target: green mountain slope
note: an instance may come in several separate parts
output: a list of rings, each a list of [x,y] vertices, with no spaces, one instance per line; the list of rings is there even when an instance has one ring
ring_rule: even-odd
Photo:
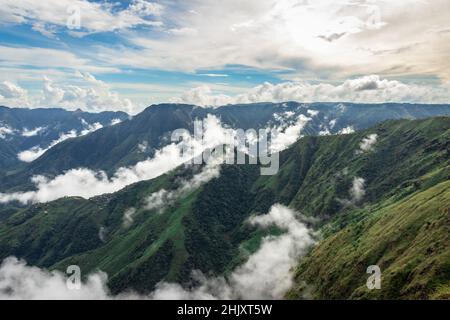
[[[0,191],[33,189],[30,179],[33,175],[54,176],[70,169],[82,167],[105,171],[112,175],[118,168],[133,165],[154,155],[155,151],[170,143],[170,135],[174,129],[184,128],[192,132],[194,119],[202,119],[211,114],[221,119],[223,124],[234,128],[249,129],[256,129],[276,126],[295,121],[296,117],[303,115],[312,119],[306,126],[301,134],[310,135],[317,135],[321,132],[337,133],[341,130],[350,126],[357,130],[365,129],[388,119],[417,119],[433,116],[450,115],[450,105],[381,104],[377,105],[365,104],[318,103],[304,104],[293,102],[285,103],[261,103],[245,105],[231,105],[213,109],[207,109],[189,105],[167,104],[151,106],[130,120],[115,126],[103,129],[86,136],[68,140],[55,146],[38,159],[25,166],[0,177]],[[307,111],[317,111],[317,115],[313,116]],[[143,144],[147,146],[143,153],[141,148]]]
[[[145,209],[145,199],[151,194],[162,189],[176,190],[182,180],[189,180],[199,169],[181,167],[154,180],[137,183],[114,194],[89,199],[67,198],[22,209],[11,208],[0,212],[0,259],[13,255],[26,259],[30,264],[64,270],[69,264],[79,264],[85,274],[99,269],[108,273],[112,292],[119,292],[130,288],[147,293],[161,280],[189,283],[191,270],[200,270],[207,274],[226,274],[258,248],[264,233],[244,223],[250,215],[266,213],[274,203],[281,203],[315,218],[317,225],[324,227],[326,240],[341,239],[343,249],[363,241],[361,233],[352,233],[352,237],[339,236],[348,227],[360,232],[359,222],[369,231],[367,240],[373,240],[381,222],[386,221],[395,232],[384,233],[387,250],[377,241],[371,248],[375,254],[370,262],[386,259],[384,266],[393,266],[395,271],[399,268],[397,262],[405,248],[414,247],[415,235],[428,221],[432,224],[442,220],[442,212],[433,216],[422,209],[428,206],[428,197],[436,197],[436,208],[448,207],[448,182],[450,127],[450,118],[444,117],[413,121],[389,121],[367,130],[348,135],[304,138],[280,155],[280,170],[276,176],[260,176],[259,167],[251,165],[223,165],[219,176],[197,189],[190,190],[165,206],[163,210]],[[320,286],[330,289],[329,296],[362,298],[365,294],[353,288],[361,287],[359,269],[355,267],[346,278],[350,278],[342,291],[334,290],[328,281],[318,285],[316,296],[321,297]],[[299,286],[289,295],[294,298],[299,297],[302,274],[314,276],[315,271],[312,267],[339,249],[319,246],[305,261],[313,261],[298,270]],[[448,244],[441,236],[444,229],[437,227],[432,240],[424,238],[424,248],[432,247],[425,261],[445,261]],[[364,178],[365,195],[353,206],[344,206],[342,200],[347,199],[355,177]],[[357,152],[363,139],[376,132],[378,138],[373,150],[361,154]],[[396,287],[382,296],[393,298],[408,285],[408,277],[395,275]],[[399,214],[408,214],[407,205],[417,203],[415,218],[399,220],[385,210],[390,206]],[[448,273],[429,273],[422,285],[433,287],[433,283],[445,284]],[[349,255],[345,249],[335,259],[353,268],[359,255]],[[134,221],[128,228],[123,225],[124,213],[130,208],[137,208],[133,216]],[[406,258],[413,268],[416,264],[409,253]],[[372,221],[375,229],[371,231],[366,221]],[[330,272],[330,279],[337,277],[336,272]],[[377,218],[387,214],[387,220]],[[410,290],[419,292],[417,285]],[[430,220],[420,218],[430,215]],[[277,234],[281,230],[269,230]]]
[[[68,111],[63,109],[53,108],[44,109],[44,108],[31,109],[23,108],[11,108],[0,106],[0,127],[9,129],[11,133],[4,135],[0,135],[0,181],[2,181],[2,173],[17,166],[23,165],[17,157],[18,153],[36,146],[43,148],[47,148],[51,143],[59,138],[61,134],[70,132],[72,130],[79,132],[86,129],[86,125],[91,124],[98,123],[104,126],[109,126],[113,120],[117,120],[123,121],[129,117],[125,112],[108,112],[92,113],[80,111]],[[39,132],[27,135],[22,133],[26,131],[32,131],[37,128],[40,128]]]
[[[400,200],[392,198],[351,214],[366,216],[359,221],[351,223],[343,229],[327,238],[306,257],[301,262],[296,271],[296,286],[288,293],[288,298],[302,298],[306,289],[313,292],[313,297],[323,299],[385,299],[396,298],[407,299],[450,298],[450,182],[446,181],[426,190],[417,192]],[[381,290],[368,290],[366,286],[368,275],[365,270],[371,265],[378,265],[382,272]]]

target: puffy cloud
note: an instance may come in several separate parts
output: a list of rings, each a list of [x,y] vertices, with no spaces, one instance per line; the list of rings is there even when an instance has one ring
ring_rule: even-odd
[[[348,126],[344,128],[340,130],[339,130],[338,134],[344,135],[348,134],[351,134],[355,132],[355,131],[353,127],[354,126]]]
[[[316,110],[307,110],[307,113],[312,117],[313,117],[317,116],[320,112]]]
[[[46,148],[42,148],[38,146],[33,147],[30,149],[19,152],[17,156],[19,160],[23,161],[24,162],[31,162],[35,160],[44,154],[45,152],[61,142],[71,138],[73,138],[77,137],[77,132],[74,130],[68,131],[70,132],[60,134],[60,137],[56,140],[52,141],[48,147]]]
[[[206,85],[204,85],[191,89],[183,94],[180,98],[172,98],[170,102],[177,103],[184,103],[197,105],[202,106],[221,106],[233,103],[235,100],[234,98],[223,94],[214,94],[210,87]]]
[[[360,177],[355,177],[353,181],[352,187],[350,191],[351,198],[354,203],[356,203],[360,202],[363,198],[365,194],[365,188],[364,190],[365,183],[365,179],[364,179]]]
[[[121,119],[115,118],[117,119],[112,119],[111,121],[111,125],[115,125],[120,123],[123,121]]]
[[[359,78],[347,80],[340,84],[334,85],[326,83],[313,84],[306,82],[285,82],[277,84],[265,83],[255,87],[243,93],[232,96],[221,94],[215,94],[207,85],[192,89],[173,101],[194,104],[204,106],[218,106],[226,104],[263,102],[283,102],[287,101],[314,102],[320,101],[325,102],[336,102],[341,101],[361,103],[405,102],[418,103],[447,103],[450,99],[450,94],[447,86],[431,86],[410,84],[406,84],[399,81],[383,79],[376,75],[372,75]]]
[[[92,72],[115,72],[119,71],[116,67],[104,66],[89,64],[89,60],[79,57],[76,53],[57,49],[34,47],[23,47],[0,45],[0,66],[4,67],[2,72],[6,72],[8,81],[11,77],[25,77],[25,79],[31,79],[36,80],[38,76],[41,79],[44,70],[48,73],[67,76],[65,72],[54,70],[57,68],[72,68],[76,70],[84,70]],[[28,68],[22,66],[34,66],[36,70]],[[35,58],[39,55],[39,59]],[[14,69],[10,67],[18,67]]]
[[[0,203],[14,201],[18,201],[23,203],[34,202],[48,202],[66,196],[77,196],[88,198],[102,194],[115,192],[129,185],[139,181],[152,179],[189,161],[195,156],[197,156],[207,149],[212,148],[221,143],[227,143],[229,138],[228,133],[228,129],[223,128],[219,120],[215,117],[210,115],[204,121],[204,137],[185,137],[186,139],[180,142],[168,145],[156,152],[153,158],[142,161],[131,167],[122,167],[117,170],[112,177],[108,177],[105,172],[101,171],[96,172],[85,168],[72,169],[51,179],[41,176],[34,176],[32,180],[36,187],[35,191],[7,193],[0,193]],[[22,159],[27,159],[27,156],[35,156],[35,152],[40,151],[39,148],[26,156],[22,155]],[[194,150],[194,153],[186,151],[187,149]],[[76,135],[76,132],[71,132],[70,135]]]
[[[301,133],[304,128],[312,119],[302,114],[300,114],[297,118],[295,123],[286,127],[285,125],[280,126],[275,129],[277,133],[276,135],[272,136],[272,139],[270,149],[273,152],[279,152],[285,149],[297,141],[301,137]]]
[[[19,106],[29,106],[28,96],[28,92],[20,86],[9,81],[0,82],[0,103],[16,107]]]
[[[183,164],[189,163],[201,156],[207,164],[214,163],[217,159],[224,161],[223,154],[216,159],[215,147],[236,143],[236,131],[228,128],[224,128],[218,118],[209,114],[203,121],[202,135],[191,136],[183,129],[180,135],[181,141],[172,143],[155,152],[154,157],[140,162],[133,166],[120,168],[110,177],[103,171],[95,171],[85,168],[72,169],[51,179],[40,175],[32,176],[32,181],[35,185],[36,190],[24,192],[0,193],[0,203],[5,203],[13,201],[18,201],[22,203],[48,202],[67,196],[77,196],[88,198],[102,194],[115,192],[131,184],[144,180],[152,179]],[[302,129],[310,119],[300,115],[293,125],[279,127],[280,133],[272,137],[271,151],[281,150],[297,140]],[[30,160],[45,151],[40,148],[21,153],[20,158],[24,160]],[[202,181],[202,175],[193,177]],[[76,132],[70,132],[69,136],[76,136]],[[191,184],[195,185],[198,181],[193,180]],[[207,155],[211,153],[206,151],[212,151],[213,157]],[[53,143],[66,137],[65,135]],[[275,161],[272,154],[270,160]]]
[[[4,97],[5,98],[18,98],[22,97],[27,94],[26,90],[15,84],[8,81],[4,81],[0,83],[0,95]]]
[[[48,147],[44,148],[37,146],[30,148],[30,149],[19,152],[18,159],[25,162],[31,162],[35,160],[44,154],[44,153],[58,144],[68,139],[86,135],[97,130],[102,128],[104,126],[97,122],[92,124],[88,124],[84,119],[80,119],[85,127],[79,134],[74,129],[66,133],[61,133],[59,138],[51,142]],[[32,131],[25,131],[21,134],[25,136],[30,136],[35,135],[39,132],[45,128],[37,128]]]
[[[35,136],[39,134],[47,128],[45,127],[38,127],[30,130],[26,128],[24,128],[21,134],[22,136],[26,137],[30,137]]]
[[[136,212],[136,209],[134,208],[129,208],[124,212],[123,219],[123,227],[125,228],[129,228],[134,221],[133,215],[134,216]]]
[[[0,299],[94,299],[262,299],[281,299],[285,292],[293,285],[293,267],[298,263],[298,259],[315,243],[313,233],[305,224],[299,221],[299,214],[284,206],[277,204],[271,208],[268,214],[250,218],[249,223],[262,228],[266,228],[273,225],[277,226],[286,232],[279,236],[267,236],[263,238],[260,248],[242,265],[238,267],[226,278],[222,277],[208,278],[197,271],[193,271],[193,277],[201,284],[191,289],[186,289],[175,283],[162,282],[158,284],[156,290],[148,295],[139,295],[132,293],[123,293],[116,296],[111,295],[107,287],[107,277],[105,273],[99,272],[89,275],[84,283],[82,282],[78,290],[69,288],[67,276],[57,271],[50,272],[36,267],[27,266],[24,262],[12,257],[5,259],[0,267]]]
[[[396,1],[337,1],[325,0],[307,1],[285,0],[248,0],[243,7],[238,0],[217,3],[207,0],[200,0],[185,6],[185,10],[170,10],[171,21],[177,21],[173,30],[184,30],[182,38],[175,32],[165,32],[162,36],[136,35],[130,39],[139,47],[117,51],[105,48],[102,58],[105,62],[117,61],[122,65],[144,68],[157,68],[188,71],[203,70],[229,65],[244,65],[267,70],[290,70],[301,76],[316,75],[340,79],[359,74],[382,74],[396,76],[434,75],[447,80],[450,66],[445,53],[449,51],[448,34],[440,31],[447,28],[450,15],[447,0],[424,1],[420,0]],[[417,22],[412,27],[409,23],[412,19]]]
[[[357,153],[361,153],[373,151],[374,149],[374,145],[376,144],[378,136],[377,134],[370,134],[361,141],[359,150],[357,150]]]
[[[146,141],[141,142],[143,143],[139,143],[137,147],[138,147],[138,151],[141,153],[143,153],[147,152],[148,148],[148,142]]]
[[[184,289],[179,284],[160,283],[150,297],[157,299],[282,299],[285,292],[293,285],[293,267],[297,264],[299,259],[314,242],[313,235],[306,225],[298,220],[298,214],[292,210],[276,203],[270,210],[268,214],[250,218],[248,223],[264,228],[275,225],[286,232],[279,236],[266,236],[262,241],[261,247],[242,265],[237,268],[227,277],[207,278],[198,274],[193,274],[201,285],[192,289]]]
[[[365,179],[360,177],[354,177],[351,188],[350,188],[349,192],[350,198],[348,199],[338,199],[339,202],[345,207],[355,206],[356,205],[361,202],[364,197],[366,192],[365,189]]]
[[[84,73],[76,72],[76,75],[84,82],[82,86],[71,85],[63,86],[55,85],[51,79],[44,77],[43,96],[39,103],[45,105],[55,105],[70,109],[76,109],[80,108],[92,111],[119,110],[123,110],[129,112],[133,112],[134,104],[128,99],[122,98],[115,92],[111,92],[107,84],[97,79],[91,74],[86,72]]]
[[[95,300],[108,298],[108,290],[106,286],[106,274],[102,273],[98,273],[88,276],[86,280],[81,286],[79,290],[69,288],[67,284],[68,279],[63,273],[56,271],[51,272],[35,267],[27,266],[25,262],[12,257],[4,260],[0,267],[0,299],[25,300]]]
[[[31,24],[34,30],[42,33],[43,35],[53,37],[55,33],[63,31],[68,31],[72,30],[71,34],[78,36],[83,36],[90,33],[105,32],[131,28],[139,25],[159,27],[163,24],[155,18],[161,15],[163,6],[154,2],[143,0],[132,0],[127,8],[121,9],[112,4],[104,2],[100,3],[83,0],[64,0],[53,3],[39,2],[28,0],[17,1],[9,0],[4,0],[0,9],[0,16],[2,19],[2,23],[15,24]],[[70,22],[78,22],[78,13],[80,26]]]
[[[180,185],[177,189],[169,191],[162,189],[154,193],[147,197],[146,202],[145,209],[151,210],[160,209],[170,204],[177,199],[188,193],[192,190],[199,188],[203,184],[215,178],[219,177],[220,171],[219,163],[210,162],[203,167],[199,173],[195,174],[192,178],[188,180],[184,180],[179,182]]]
[[[8,136],[6,135],[10,135],[14,134],[15,131],[11,128],[8,126],[0,126],[0,139],[4,139]]]
[[[19,201],[23,203],[32,202],[48,202],[66,196],[77,196],[88,198],[98,195],[115,192],[133,183],[154,178],[180,165],[189,159],[180,155],[180,149],[176,144],[172,144],[156,152],[155,157],[138,163],[134,166],[130,167],[123,167],[117,170],[115,174],[110,178],[103,171],[97,172],[84,168],[72,169],[63,174],[59,175],[52,179],[49,179],[42,176],[34,176],[32,180],[37,189],[36,191],[22,192],[18,192],[7,194],[0,194],[0,202]]]

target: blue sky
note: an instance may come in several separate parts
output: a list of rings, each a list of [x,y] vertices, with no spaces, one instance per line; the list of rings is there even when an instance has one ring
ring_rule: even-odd
[[[54,0],[50,1],[4,0],[0,9],[0,104],[19,107],[56,106],[70,109],[79,108],[94,111],[117,109],[135,113],[153,103],[168,102],[183,102],[201,105],[290,100],[304,101],[407,102],[441,103],[449,101],[450,3],[445,0],[428,1],[414,0],[389,1],[375,0],[332,1],[328,0],[265,0],[225,1],[201,0],[185,1],[169,0],[155,1],[143,0],[121,1]]]

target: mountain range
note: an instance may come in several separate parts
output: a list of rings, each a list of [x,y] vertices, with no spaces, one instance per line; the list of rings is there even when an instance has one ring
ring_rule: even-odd
[[[0,109],[0,124],[18,131],[40,127],[52,128],[50,134],[32,142],[20,137],[0,139],[0,148],[5,162],[0,179],[0,195],[36,190],[37,185],[29,179],[40,174],[52,179],[76,168],[84,168],[112,176],[123,168],[129,168],[154,157],[171,143],[170,132],[183,127],[193,133],[194,120],[215,116],[224,127],[248,129],[275,128],[287,132],[289,128],[299,128],[297,140],[281,151],[279,169],[275,176],[260,175],[260,165],[179,165],[151,178],[133,182],[114,192],[85,197],[68,195],[55,200],[26,202],[4,201],[0,208],[0,260],[13,256],[26,260],[31,265],[51,270],[65,270],[70,265],[78,265],[85,275],[102,271],[108,275],[107,285],[112,295],[131,291],[146,295],[164,295],[168,287],[198,297],[199,292],[215,297],[225,297],[217,292],[216,283],[229,289],[228,298],[351,299],[417,299],[450,298],[450,175],[450,105],[434,105],[318,103],[310,104],[287,102],[228,106],[212,109],[193,106],[164,104],[150,107],[134,117],[121,113],[91,114],[58,110],[30,110]],[[14,163],[12,155],[25,148],[36,145],[49,146],[63,131],[84,129],[81,119],[90,124],[99,122],[103,128],[59,142],[30,163]],[[382,271],[382,290],[368,290],[366,268],[376,264]],[[43,114],[43,121],[28,122],[19,112]],[[120,123],[110,125],[114,119],[121,119]],[[262,271],[265,278],[254,278]]]
[[[283,130],[287,127],[297,125],[301,114],[310,120],[302,128],[302,135],[326,135],[365,129],[388,119],[417,119],[435,116],[442,116],[450,114],[450,105],[440,105],[381,104],[377,105],[364,104],[322,103],[303,104],[295,102],[285,103],[259,103],[247,105],[232,105],[215,108],[203,108],[191,105],[171,104],[153,105],[129,120],[125,113],[108,113],[92,114],[50,109],[26,110],[5,108],[4,115],[0,114],[0,122],[5,126],[22,130],[26,128],[47,127],[51,128],[51,132],[32,137],[38,141],[32,141],[16,135],[0,140],[0,153],[8,165],[2,165],[0,172],[1,181],[0,191],[12,190],[19,185],[23,189],[29,189],[34,186],[28,182],[33,175],[55,176],[73,168],[88,168],[94,170],[102,170],[111,175],[119,168],[133,165],[155,155],[154,153],[170,143],[170,135],[173,130],[183,128],[192,132],[195,119],[204,119],[209,115],[215,115],[224,126],[243,129],[275,128]],[[70,130],[80,132],[69,139],[62,141],[47,150],[31,162],[18,164],[17,155],[21,151],[35,145],[45,148],[59,137]],[[90,134],[82,135],[83,123],[90,125],[99,123],[102,128]],[[114,126],[108,126],[113,119],[126,120]],[[51,121],[47,126],[43,118],[47,118]],[[14,113],[16,120],[8,120]]]
[[[19,165],[24,161],[29,162],[36,159],[32,157],[29,159],[25,157],[21,160],[18,155],[22,152],[28,150],[34,150],[37,155],[41,155],[53,145],[69,138],[74,138],[80,135],[86,134],[105,126],[117,123],[129,118],[127,114],[123,112],[112,112],[90,113],[79,110],[73,111],[68,111],[63,109],[47,108],[34,109],[16,108],[9,108],[0,106],[0,173]],[[43,151],[40,154],[38,148]]]

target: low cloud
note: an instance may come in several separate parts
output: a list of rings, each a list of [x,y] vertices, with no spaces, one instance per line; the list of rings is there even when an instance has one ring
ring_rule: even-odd
[[[104,82],[97,79],[91,74],[87,72],[81,72],[77,71],[75,75],[82,85],[69,85],[65,86],[54,83],[49,77],[44,77],[43,94],[38,104],[45,105],[57,105],[69,109],[75,109],[80,108],[95,112],[109,110],[123,110],[129,113],[133,113],[134,105],[129,99],[120,97],[118,93],[111,91],[108,85]]]
[[[85,168],[72,169],[51,179],[40,175],[32,177],[32,181],[36,187],[35,191],[7,193],[0,193],[0,203],[4,203],[14,201],[18,201],[25,204],[28,203],[45,202],[52,201],[67,196],[77,196],[88,198],[102,194],[115,192],[131,184],[144,180],[149,180],[167,172],[192,159],[192,154],[184,152],[186,148],[192,147],[201,154],[205,149],[214,147],[218,144],[227,142],[226,129],[222,127],[220,122],[215,116],[208,116],[204,122],[204,135],[203,140],[191,137],[178,143],[173,143],[157,151],[153,158],[142,161],[131,167],[122,167],[117,170],[112,177],[108,177],[104,171],[95,171]]]
[[[290,125],[283,124],[275,128],[277,134],[272,137],[271,146],[271,152],[279,152],[285,149],[297,141],[301,136],[302,131],[305,127],[312,119],[302,114],[300,114],[297,118],[294,124]]]
[[[30,103],[27,90],[21,87],[17,84],[13,83],[9,81],[0,82],[0,104],[5,105],[17,107],[26,107],[30,105]]]
[[[293,270],[299,259],[315,243],[312,231],[303,223],[298,220],[299,214],[284,206],[277,204],[270,209],[269,214],[251,217],[247,223],[263,228],[275,225],[286,232],[279,236],[267,236],[263,238],[261,246],[245,263],[237,268],[227,277],[220,277],[208,278],[196,270],[192,275],[201,285],[191,289],[186,289],[175,283],[160,282],[155,291],[148,295],[141,295],[129,293],[112,296],[107,287],[107,277],[105,273],[99,272],[89,275],[78,291],[67,288],[67,276],[57,271],[50,272],[36,267],[27,266],[25,262],[12,257],[5,259],[0,267],[0,299],[94,299],[157,299],[161,300],[172,299],[282,299],[285,293],[293,284]]]
[[[16,84],[13,83],[8,81],[2,81],[4,82],[0,82],[0,95],[4,98],[11,99],[16,98],[20,98],[24,97],[27,93],[27,91]]]
[[[106,242],[106,236],[108,231],[106,227],[102,226],[99,229],[98,236],[100,240],[104,243]]]
[[[111,122],[111,126],[116,125],[122,122],[122,120],[118,118],[114,119],[112,119]]]
[[[46,129],[46,127],[38,127],[30,130],[26,128],[24,128],[21,134],[21,135],[25,137],[29,137],[36,136]]]
[[[350,198],[348,199],[338,199],[339,202],[345,207],[350,207],[360,204],[363,199],[366,193],[365,188],[365,179],[360,177],[354,177],[351,188],[350,188],[349,192]]]
[[[25,150],[17,154],[18,159],[24,162],[31,162],[35,160],[41,156],[47,151],[58,144],[68,139],[77,137],[78,136],[76,130],[72,130],[68,132],[60,134],[60,137],[56,140],[52,141],[48,147],[46,148],[42,148],[38,146],[32,147],[31,149]]]
[[[146,153],[148,149],[148,142],[146,141],[141,142],[143,143],[138,144],[138,151],[141,153]]]
[[[8,126],[0,126],[0,139],[4,139],[9,135],[10,135],[14,134],[14,130]]]
[[[157,192],[153,193],[145,200],[146,204],[145,204],[144,208],[148,210],[157,210],[162,208],[172,203],[177,199],[198,188],[205,183],[206,183],[215,178],[219,177],[220,173],[220,168],[219,163],[210,162],[198,173],[194,175],[191,179],[187,180],[182,180],[180,183],[180,187],[174,190],[169,191],[162,189]]]
[[[86,0],[61,0],[55,3],[5,0],[0,11],[0,15],[5,23],[20,24],[27,23],[31,24],[34,30],[39,32],[48,37],[54,37],[59,33],[67,30],[68,17],[72,10],[76,9],[80,11],[81,15],[81,24],[78,29],[69,30],[71,35],[79,37],[89,34],[100,32],[109,32],[131,28],[139,26],[161,26],[162,22],[157,19],[161,14],[164,8],[162,5],[144,0],[132,0],[127,7],[122,8],[116,4],[91,2]]]
[[[59,138],[51,142],[48,147],[44,148],[37,146],[31,148],[23,151],[18,154],[18,159],[24,162],[31,162],[37,159],[50,149],[62,142],[68,139],[86,135],[99,129],[103,128],[103,125],[97,122],[92,124],[88,124],[83,118],[81,120],[85,128],[78,134],[76,130],[72,130],[66,133],[61,133]],[[31,132],[27,132],[28,136],[32,136],[29,134],[36,134],[41,131],[36,132],[37,129]],[[21,134],[24,135],[24,133]]]
[[[376,134],[370,134],[361,141],[360,145],[360,149],[358,150],[357,151],[358,154],[368,152],[370,152],[374,150],[374,145],[376,144],[378,137],[378,135]]]
[[[102,273],[96,273],[87,277],[86,281],[82,285],[80,290],[70,290],[67,285],[67,278],[65,274],[57,271],[50,272],[36,267],[27,266],[25,262],[13,257],[4,260],[0,267],[0,299],[3,300],[67,300],[96,300],[108,298],[108,290],[106,286],[106,274]]]

